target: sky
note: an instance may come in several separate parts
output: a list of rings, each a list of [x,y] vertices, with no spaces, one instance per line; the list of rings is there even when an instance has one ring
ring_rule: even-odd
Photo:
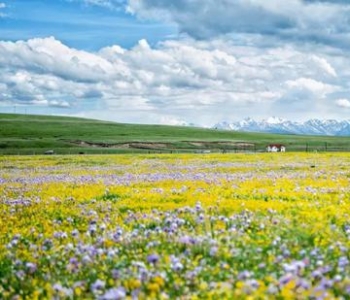
[[[249,117],[260,120],[274,116],[294,121],[303,121],[315,118],[343,120],[350,118],[350,0],[110,0],[0,0],[0,112],[33,114],[68,115],[130,123],[146,123],[175,125],[190,124],[209,127],[223,121],[236,121]]]

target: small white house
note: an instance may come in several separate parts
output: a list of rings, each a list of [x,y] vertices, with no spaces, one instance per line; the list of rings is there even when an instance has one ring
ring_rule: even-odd
[[[54,150],[48,150],[43,153],[46,155],[53,155],[54,154]]]
[[[267,151],[270,152],[286,152],[286,147],[284,145],[280,144],[271,144],[267,146]]]

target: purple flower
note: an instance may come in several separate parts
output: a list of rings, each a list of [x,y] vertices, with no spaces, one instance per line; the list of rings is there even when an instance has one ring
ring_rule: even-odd
[[[74,229],[71,233],[71,234],[73,237],[77,237],[79,235],[79,231],[76,229]]]
[[[155,264],[159,261],[159,255],[157,254],[150,254],[149,256],[148,254],[147,261],[148,263]]]
[[[90,235],[94,235],[97,230],[97,225],[95,224],[90,224],[88,230],[88,231]]]
[[[120,274],[119,270],[115,269],[113,269],[112,272],[112,278],[115,279],[119,279],[120,278]]]
[[[301,289],[306,290],[310,289],[310,284],[307,280],[303,279],[299,279],[296,286],[297,289]]]
[[[195,207],[196,209],[196,211],[201,211],[202,209],[201,203],[199,202],[197,202]]]
[[[35,263],[27,262],[26,265],[27,269],[29,274],[33,274],[37,269],[37,265]]]
[[[209,255],[212,256],[216,256],[216,255],[218,252],[218,247],[214,246],[210,248]]]
[[[240,280],[245,280],[250,278],[252,274],[247,270],[243,270],[245,271],[240,272],[237,277],[239,281]]]
[[[192,243],[192,245],[196,243],[196,240],[192,237],[185,235],[186,236],[181,236],[178,241],[179,241],[179,243],[187,245],[191,245]]]
[[[343,256],[339,258],[338,262],[338,266],[341,268],[342,268],[348,265],[349,263],[349,259],[348,261],[347,257]]]
[[[103,295],[98,299],[105,300],[115,300],[124,299],[126,296],[126,292],[124,288],[120,287],[116,288],[109,289],[104,295]]]
[[[292,274],[290,273],[288,273],[286,274],[279,279],[279,285],[282,286],[286,285],[289,282],[294,278]]]
[[[59,283],[57,283],[53,285],[53,288],[55,292],[64,294],[65,296],[70,297],[74,294],[73,293],[72,289],[68,288],[67,288],[63,286]]]
[[[23,270],[20,270],[15,273],[16,277],[22,280],[24,280],[25,276],[25,274]]]
[[[312,277],[320,279],[321,277],[322,279],[322,273],[319,269],[315,269],[317,270],[314,270],[311,274]]]
[[[91,286],[91,290],[94,294],[97,291],[99,291],[103,289],[104,289],[105,286],[105,282],[99,279],[97,279]]]
[[[183,268],[183,264],[180,262],[176,262],[171,265],[173,266],[171,266],[174,271],[178,271],[177,272],[182,270]]]
[[[76,257],[72,257],[71,259],[70,257],[69,263],[75,265],[77,265],[79,262],[77,258]]]

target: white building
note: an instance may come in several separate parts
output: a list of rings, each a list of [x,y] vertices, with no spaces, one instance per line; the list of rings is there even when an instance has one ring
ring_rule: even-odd
[[[271,144],[267,146],[267,151],[270,152],[286,152],[286,149],[284,145],[280,144]]]

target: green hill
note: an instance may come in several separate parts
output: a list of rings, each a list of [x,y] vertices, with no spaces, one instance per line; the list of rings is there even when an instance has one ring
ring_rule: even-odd
[[[66,117],[30,115],[0,114],[0,154],[39,154],[51,149],[56,153],[114,153],[137,152],[186,152],[219,151],[223,152],[230,151],[265,151],[266,145],[272,143],[281,143],[286,145],[288,151],[312,151],[316,150],[341,151],[350,150],[350,142],[348,137],[327,137],[248,133],[189,127],[153,125],[142,125],[117,123],[87,119]]]

